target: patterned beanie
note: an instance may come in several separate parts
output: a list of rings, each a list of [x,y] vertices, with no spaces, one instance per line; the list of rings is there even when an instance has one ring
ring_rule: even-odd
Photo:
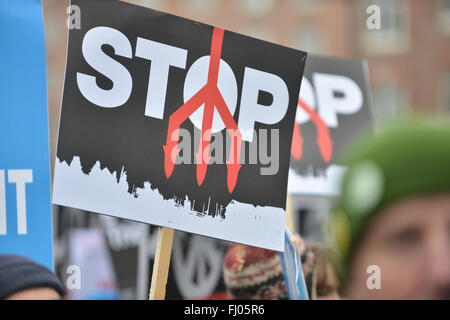
[[[224,271],[224,279],[228,293],[232,299],[247,300],[264,300],[287,299],[287,294],[279,252],[265,249],[237,244],[232,244],[225,255],[223,273]]]
[[[237,244],[232,244],[229,248],[225,256],[223,268],[223,275],[228,294],[231,299],[244,300],[275,300],[287,299],[287,293],[280,256],[279,252],[260,248]],[[303,240],[297,235],[293,241],[298,248],[303,266],[303,271],[306,281],[309,293],[311,293],[311,279],[315,266],[314,252],[307,248]]]

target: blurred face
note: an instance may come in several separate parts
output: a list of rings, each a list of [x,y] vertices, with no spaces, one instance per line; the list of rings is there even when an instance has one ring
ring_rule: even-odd
[[[450,193],[445,195],[410,198],[397,203],[377,214],[368,226],[364,236],[352,260],[347,289],[348,297],[356,299],[450,299]],[[370,265],[378,266],[379,273],[372,268],[368,274],[367,270]],[[376,289],[375,276],[379,276],[380,289]]]
[[[39,287],[37,288],[32,288],[23,290],[19,292],[13,294],[6,299],[8,300],[56,300],[60,299],[60,297],[58,293],[54,289],[45,287]]]

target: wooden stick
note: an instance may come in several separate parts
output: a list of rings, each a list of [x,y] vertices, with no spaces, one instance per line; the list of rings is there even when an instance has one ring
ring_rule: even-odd
[[[153,267],[152,277],[150,290],[149,295],[150,300],[165,300],[166,287],[170,263],[174,232],[174,229],[166,227],[159,227],[158,232],[158,236]]]
[[[288,194],[287,196],[286,205],[286,223],[287,227],[291,230],[291,232],[295,233],[295,219],[293,210],[292,206],[292,202],[291,195]]]

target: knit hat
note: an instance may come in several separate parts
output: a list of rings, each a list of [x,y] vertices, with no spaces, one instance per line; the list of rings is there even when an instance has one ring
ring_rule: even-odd
[[[64,296],[64,289],[62,284],[58,278],[49,270],[43,266],[36,263],[24,257],[12,255],[0,255],[0,300],[3,300],[13,294],[27,289],[41,287],[53,288],[61,297]]]
[[[365,138],[353,147],[344,163],[348,168],[343,181],[339,202],[331,220],[331,231],[341,255],[343,275],[346,275],[352,255],[370,220],[376,213],[405,198],[414,196],[436,194],[450,192],[450,124],[444,126],[435,122],[422,122],[415,120],[409,120],[383,131],[374,138]]]
[[[229,248],[225,256],[224,265],[224,279],[228,293],[232,299],[253,300],[262,300],[287,299],[287,293],[283,275],[283,271],[279,253],[276,251],[236,244],[232,244]]]
[[[283,270],[279,252],[266,249],[237,244],[232,244],[228,249],[225,256],[223,269],[224,281],[227,288],[227,292],[231,299],[246,300],[266,300],[287,299],[287,292],[283,274]],[[296,241],[301,257],[303,263],[306,260],[314,260],[312,251],[308,250],[303,243],[300,237]],[[309,261],[302,266],[306,280],[311,277],[313,265],[313,262]]]

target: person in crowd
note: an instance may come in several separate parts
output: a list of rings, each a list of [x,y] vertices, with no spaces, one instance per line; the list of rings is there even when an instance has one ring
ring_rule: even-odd
[[[323,244],[319,243],[307,243],[307,246],[311,251],[314,257],[314,261],[315,267],[313,275],[313,291],[312,298],[320,300],[340,300],[340,295],[341,277],[338,268],[338,260],[335,252]]]
[[[27,258],[15,255],[0,255],[0,300],[54,300],[63,298],[65,294],[64,287],[58,278],[49,270],[43,266],[38,264]]]
[[[287,291],[279,252],[266,249],[238,244],[232,244],[228,249],[225,255],[223,267],[223,276],[229,299],[242,300],[276,300],[287,299]],[[306,279],[311,279],[314,268],[314,258],[313,254],[304,244],[301,238],[297,236],[295,242],[300,252],[303,263],[303,271]],[[308,287],[309,295],[312,288]]]
[[[450,299],[450,124],[445,125],[430,121],[409,120],[382,131],[374,137],[364,139],[355,145],[347,155],[345,162],[348,168],[342,183],[341,195],[331,220],[330,231],[340,253],[344,282],[344,292],[346,297],[352,299]]]

